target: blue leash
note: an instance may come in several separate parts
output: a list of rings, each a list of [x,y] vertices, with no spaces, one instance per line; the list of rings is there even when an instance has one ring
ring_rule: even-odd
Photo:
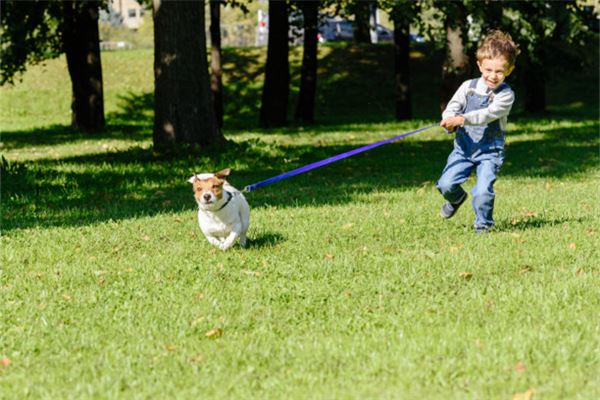
[[[337,161],[374,148],[400,139],[440,125],[434,124],[384,140],[333,156],[301,167],[281,174],[276,176],[245,187],[242,191],[249,192],[263,186],[306,172]]]

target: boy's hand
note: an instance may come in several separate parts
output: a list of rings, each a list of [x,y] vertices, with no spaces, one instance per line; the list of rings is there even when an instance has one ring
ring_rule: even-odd
[[[448,132],[454,132],[456,128],[464,125],[465,120],[463,116],[452,116],[454,117],[449,117],[442,120],[440,124],[440,126],[444,127]]]

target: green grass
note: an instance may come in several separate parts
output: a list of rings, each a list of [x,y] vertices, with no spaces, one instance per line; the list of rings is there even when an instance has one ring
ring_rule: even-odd
[[[595,399],[600,397],[600,273],[599,130],[597,96],[579,89],[599,86],[597,72],[567,85],[558,79],[552,82],[550,114],[534,118],[517,111],[509,126],[507,158],[496,185],[496,230],[485,238],[472,234],[473,211],[467,205],[449,222],[437,216],[442,200],[434,186],[451,147],[451,138],[436,128],[247,194],[252,209],[249,248],[220,252],[208,245],[197,226],[194,200],[186,180],[192,173],[232,167],[231,183],[239,188],[305,164],[430,123],[437,119],[435,88],[425,84],[436,69],[432,58],[415,59],[415,121],[393,122],[386,63],[372,63],[382,89],[369,90],[364,69],[344,58],[344,46],[324,47],[318,117],[322,125],[266,131],[256,128],[256,111],[260,97],[261,49],[227,51],[229,100],[226,136],[232,143],[220,154],[153,154],[151,147],[152,52],[103,53],[108,131],[88,136],[69,130],[69,88],[63,59],[30,70],[18,86],[0,89],[0,121],[2,133],[2,228],[0,264],[0,358],[11,362],[0,366],[0,398],[90,398],[505,399],[533,388],[535,399]],[[372,50],[379,57],[389,57],[389,47]],[[216,328],[221,335],[205,336]]]

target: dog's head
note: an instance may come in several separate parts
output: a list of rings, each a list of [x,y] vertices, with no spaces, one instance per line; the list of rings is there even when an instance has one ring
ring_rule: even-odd
[[[215,173],[209,173],[197,174],[189,178],[188,182],[192,184],[193,188],[194,197],[200,208],[205,209],[209,209],[223,197],[223,186],[225,183],[225,177],[228,176],[231,170],[227,168]]]

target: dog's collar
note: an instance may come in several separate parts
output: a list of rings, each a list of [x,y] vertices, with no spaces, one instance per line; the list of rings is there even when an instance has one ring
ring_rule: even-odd
[[[228,196],[228,198],[224,204],[218,209],[215,211],[219,211],[221,210],[228,205],[232,198],[233,198],[233,194],[230,192],[225,191],[225,192]]]

